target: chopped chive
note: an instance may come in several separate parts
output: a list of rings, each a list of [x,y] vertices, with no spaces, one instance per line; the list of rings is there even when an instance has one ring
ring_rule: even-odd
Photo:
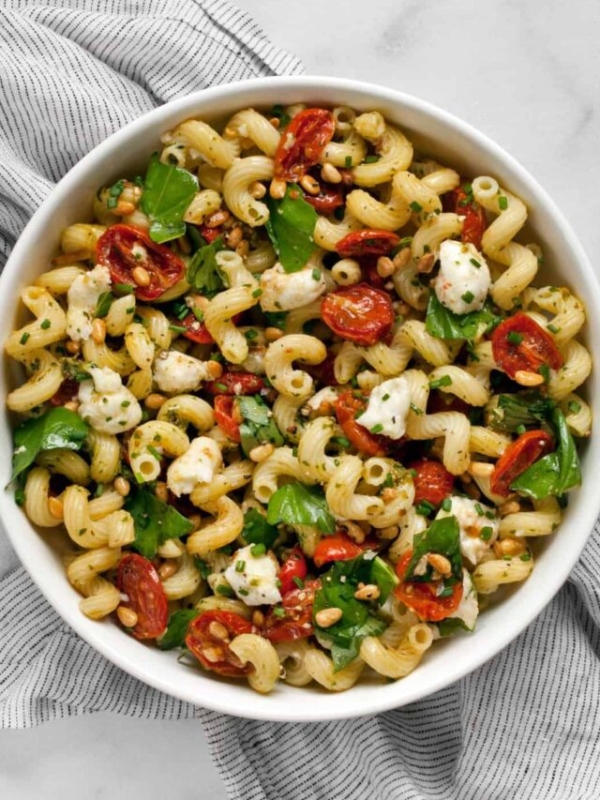
[[[527,430],[525,425],[523,424],[521,424],[517,426],[516,431],[518,435],[523,435],[526,431]]]
[[[481,267],[481,263],[477,260],[475,258],[471,258],[470,261],[471,264],[477,268],[479,268]]]
[[[410,404],[410,409],[415,415],[419,416],[423,415],[423,410],[421,409],[413,403]]]
[[[428,501],[424,500],[419,502],[415,508],[417,514],[424,516],[428,516],[435,510],[435,506]]]
[[[520,560],[521,560],[525,562],[531,560],[531,554],[529,553],[523,553],[522,555],[521,553]]]
[[[243,560],[238,560],[236,563],[235,567],[235,571],[239,573],[243,572],[245,568],[245,561]]]
[[[304,588],[304,581],[299,577],[298,576],[294,576],[292,580],[295,585],[300,589]]]
[[[342,436],[338,437],[332,437],[331,442],[343,448],[348,448],[350,445],[350,441],[345,437],[340,437]]]
[[[524,336],[516,331],[510,331],[507,336],[507,341],[512,344],[517,345],[521,344],[524,338]]]
[[[122,283],[114,283],[113,286],[113,290],[120,294],[124,294],[124,295],[133,293],[135,288],[132,284]]]
[[[51,321],[48,319],[44,319],[41,323],[40,325],[41,329],[46,330],[50,328],[51,326]]]
[[[184,333],[188,331],[187,327],[173,324],[171,324],[168,326],[170,330],[180,333]]]
[[[493,528],[490,526],[485,526],[481,528],[480,534],[480,538],[484,541],[489,541],[491,538],[493,534]]]
[[[349,155],[345,157],[345,167],[348,168],[352,167],[352,156]]]
[[[547,328],[550,332],[554,334],[557,334],[562,330],[551,323],[547,324]]]
[[[416,201],[414,201],[409,204],[409,206],[413,212],[418,213],[422,211],[422,206]]]
[[[25,345],[29,339],[30,337],[30,333],[26,332],[24,332],[21,337],[20,340],[20,344]]]
[[[312,271],[312,276],[313,280],[318,281],[320,281],[321,277],[321,272],[319,269],[315,268]]]
[[[253,340],[253,339],[257,338],[259,332],[254,329],[250,329],[244,333],[245,338],[249,341]]]
[[[476,513],[477,511],[478,516],[482,516],[484,515],[484,511],[482,507],[479,503],[475,503],[475,506],[474,506]]]
[[[548,382],[550,377],[550,369],[547,364],[542,364],[539,368],[539,374],[543,377],[545,382]]]
[[[442,509],[447,512],[451,511],[452,507],[452,503],[451,499],[448,497],[443,500],[441,507]]]
[[[216,586],[216,593],[232,598],[236,595],[233,590],[230,586],[223,584]],[[239,590],[241,595],[246,590]]]
[[[253,291],[252,296],[253,298],[257,298],[261,296],[262,294],[262,289],[258,288],[257,289]]]
[[[381,422],[370,428],[370,432],[376,434],[381,433],[383,430],[383,424],[382,426]]]
[[[275,617],[281,618],[285,617],[285,609],[282,607],[277,607],[273,608],[273,613]]]
[[[253,557],[258,557],[264,555],[266,552],[266,548],[265,544],[261,543],[253,544],[250,552]]]
[[[500,210],[506,210],[508,207],[508,200],[506,196],[501,195],[498,199],[498,206]]]
[[[570,413],[576,414],[580,412],[582,407],[581,408],[581,404],[575,401],[570,401],[568,404],[568,409]]]
[[[380,160],[380,156],[373,154],[366,156],[363,163],[367,164],[370,163],[375,163]]]
[[[439,388],[443,386],[448,386],[452,385],[452,379],[449,375],[445,375],[440,378],[430,382],[430,389],[435,389]]]
[[[147,447],[148,450],[155,459],[160,462],[162,460],[162,456],[158,450],[149,444]]]
[[[467,291],[462,295],[461,299],[466,303],[470,303],[474,300],[474,296],[473,292],[469,291]]]
[[[387,393],[382,397],[382,401],[386,401],[389,400],[391,394]]]

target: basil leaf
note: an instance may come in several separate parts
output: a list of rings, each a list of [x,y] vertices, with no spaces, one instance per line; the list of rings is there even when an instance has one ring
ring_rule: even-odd
[[[559,470],[559,460],[557,452],[553,452],[543,457],[533,464],[516,478],[510,485],[511,489],[535,499],[541,500],[556,493],[557,478]]]
[[[111,292],[103,292],[99,297],[96,308],[94,314],[95,318],[102,318],[106,317],[114,300],[114,297]]]
[[[550,399],[543,396],[536,390],[514,394],[499,394],[497,406],[488,414],[486,421],[489,426],[501,431],[516,432],[521,426],[538,428],[541,423],[545,423],[550,419],[556,404]]]
[[[447,618],[436,623],[440,636],[444,637],[449,636],[460,630],[471,632],[471,630],[462,619],[455,617]]]
[[[88,434],[88,426],[77,413],[60,407],[55,407],[38,418],[25,420],[14,430],[14,441],[13,468],[11,481],[31,465],[40,451],[60,449],[80,450]]]
[[[335,520],[328,507],[324,494],[319,488],[295,482],[284,485],[271,496],[268,506],[267,520],[272,526],[281,523],[316,526],[322,533],[333,533],[335,529]]]
[[[371,577],[370,582],[376,584],[380,590],[380,596],[378,601],[380,605],[385,603],[390,594],[400,581],[393,570],[384,560],[378,556],[371,561]]]
[[[428,553],[439,553],[449,559],[452,567],[452,578],[446,579],[445,583],[450,584],[458,580],[462,581],[462,559],[460,547],[460,529],[456,516],[448,516],[433,521],[428,529],[414,537],[413,546],[413,556],[407,568],[405,579],[428,582],[432,579],[432,569],[429,565],[424,575],[414,575],[414,570],[422,557]]]
[[[246,544],[264,544],[267,550],[271,549],[278,536],[278,532],[277,528],[267,522],[266,517],[254,508],[250,508],[244,515],[244,527],[240,533]]]
[[[151,222],[149,234],[152,240],[159,243],[165,242],[179,237],[185,234],[186,228],[183,217],[198,189],[197,179],[188,171],[172,165],[163,164],[156,153],[151,158],[145,180],[141,203],[142,210],[149,217]]]
[[[285,195],[280,201],[269,197],[265,199],[271,215],[266,223],[267,232],[277,254],[280,262],[286,272],[296,272],[303,268],[316,248],[313,235],[318,216],[316,210],[304,199],[302,189],[294,184],[288,184]]]
[[[217,265],[216,254],[224,249],[223,237],[219,236],[213,242],[202,247],[194,253],[187,267],[186,280],[193,287],[201,291],[208,296],[212,296],[224,288],[224,282]]]
[[[444,306],[438,299],[433,291],[430,296],[426,316],[426,329],[429,334],[437,338],[453,340],[462,340],[473,341],[481,327],[485,326],[485,332],[489,332],[501,321],[501,317],[495,314],[487,303],[481,310],[462,315],[456,314]]]
[[[199,612],[195,609],[180,609],[170,615],[167,627],[165,631],[157,640],[158,647],[162,650],[170,650],[179,647],[184,647],[185,643],[185,639],[190,622],[198,616]]]
[[[252,449],[259,445],[267,442],[279,447],[284,444],[284,439],[272,417],[272,412],[260,396],[240,396],[237,402],[243,421],[240,425],[241,446],[244,454],[248,456]]]
[[[193,529],[193,524],[173,507],[162,501],[147,489],[141,488],[128,497],[124,507],[133,516],[135,531],[135,539],[131,546],[147,558],[153,558],[159,546],[169,539],[174,538],[179,538],[190,533]]]

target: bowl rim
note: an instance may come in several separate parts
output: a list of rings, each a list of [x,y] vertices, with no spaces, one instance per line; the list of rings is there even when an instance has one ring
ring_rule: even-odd
[[[28,562],[28,535],[38,535],[24,515],[19,526],[6,503],[0,503],[0,516],[10,541],[30,576],[57,613],[91,646],[117,666],[152,687],[185,701],[224,713],[261,720],[286,721],[321,721],[371,715],[417,701],[443,689],[486,663],[515,639],[541,612],[563,585],[579,557],[592,530],[600,509],[600,496],[579,513],[579,523],[587,530],[578,536],[576,548],[568,550],[554,566],[552,591],[533,598],[521,616],[496,634],[492,645],[469,660],[467,667],[460,663],[450,664],[425,685],[412,685],[408,694],[398,687],[409,679],[386,685],[386,691],[353,695],[353,691],[340,694],[318,694],[318,702],[286,708],[285,704],[269,702],[269,697],[262,699],[254,693],[242,694],[232,703],[228,693],[210,692],[200,698],[203,684],[199,682],[199,694],[174,684],[153,670],[145,668],[143,654],[137,663],[105,641],[74,604],[66,603],[43,572]],[[435,119],[477,145],[518,177],[541,202],[545,213],[558,227],[567,248],[575,254],[580,277],[594,298],[590,306],[600,308],[600,293],[597,278],[582,245],[554,201],[524,167],[493,140],[453,114],[429,102],[400,91],[367,82],[321,76],[302,75],[298,76],[259,78],[203,89],[161,105],[129,123],[95,147],[67,172],[32,216],[15,245],[0,278],[0,298],[4,297],[4,287],[10,282],[17,283],[16,273],[35,236],[42,232],[53,212],[87,173],[91,166],[133,140],[138,133],[171,117],[205,113],[213,100],[224,101],[238,97],[241,104],[245,96],[257,90],[274,98],[284,93],[286,88],[304,90],[306,95],[332,91],[362,93],[372,99],[373,107],[385,103]],[[347,702],[326,701],[338,697],[347,698]],[[0,300],[0,306],[8,306],[9,301]]]

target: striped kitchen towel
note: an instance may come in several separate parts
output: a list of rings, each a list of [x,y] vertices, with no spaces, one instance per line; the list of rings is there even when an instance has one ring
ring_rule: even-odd
[[[317,724],[280,724],[235,719],[186,704],[147,687],[99,656],[60,619],[34,586],[0,530],[0,726],[28,727],[54,718],[103,710],[156,719],[197,717],[203,722],[213,755],[231,798],[242,800],[396,800],[520,800],[597,800],[600,796],[600,588],[600,532],[597,528],[570,580],[546,610],[511,646],[474,674],[423,701],[372,718]],[[252,77],[302,72],[299,61],[271,44],[248,16],[222,0],[2,0],[0,12],[0,267],[29,217],[66,170],[113,131],[158,104],[206,86]]]

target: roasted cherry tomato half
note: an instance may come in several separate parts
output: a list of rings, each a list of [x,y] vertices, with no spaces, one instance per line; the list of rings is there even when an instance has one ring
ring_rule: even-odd
[[[204,384],[203,389],[210,394],[215,395],[252,395],[257,394],[266,388],[265,382],[261,376],[250,373],[238,372],[230,371],[232,372],[224,372],[218,380],[211,381]]]
[[[241,437],[239,427],[241,419],[238,419],[237,408],[234,397],[230,395],[216,395],[214,401],[214,415],[215,421],[228,438],[235,442],[241,442]]]
[[[390,231],[375,229],[363,229],[363,230],[352,232],[343,237],[335,246],[336,252],[343,257],[355,258],[370,255],[378,255],[376,256],[388,255],[401,241],[398,235]]]
[[[533,372],[538,372],[543,364],[555,370],[560,368],[563,363],[562,357],[549,333],[530,317],[521,312],[509,317],[497,326],[492,335],[492,350],[494,359],[498,365],[511,379],[515,379],[517,372],[521,370]]]
[[[332,331],[341,337],[362,346],[371,346],[384,339],[390,334],[394,320],[394,311],[390,296],[384,291],[371,287],[366,282],[329,292],[322,301],[321,312],[323,320]]]
[[[274,159],[274,178],[290,181],[297,181],[313,166],[317,163],[325,147],[332,139],[335,129],[335,123],[333,115],[329,111],[319,108],[306,108],[293,118],[282,134]]]
[[[54,395],[49,400],[50,404],[54,406],[63,406],[68,402],[77,401],[80,383],[76,380],[70,378],[63,381]]]
[[[273,642],[290,641],[311,636],[314,631],[312,621],[313,606],[316,592],[321,586],[320,580],[306,581],[303,588],[295,588],[283,596],[281,605],[270,609],[266,616],[263,628],[261,632],[263,636]]]
[[[313,560],[317,567],[321,567],[326,563],[349,560],[358,556],[367,548],[356,543],[350,539],[347,535],[342,532],[337,532],[333,535],[327,536],[322,538],[316,547]]]
[[[414,470],[416,473],[413,478],[415,489],[414,505],[424,501],[436,506],[440,505],[452,492],[454,487],[454,477],[440,462],[424,459],[409,464],[409,469]]]
[[[183,336],[196,343],[203,344],[210,344],[214,343],[214,340],[203,321],[199,321],[191,311],[190,313],[179,322],[176,323],[187,329],[183,334]]]
[[[131,632],[136,639],[150,639],[160,637],[166,628],[168,619],[168,602],[157,571],[151,561],[138,554],[131,553],[124,556],[119,563],[117,579],[118,590],[128,598],[120,604],[136,612],[137,622]]]
[[[307,563],[301,548],[297,545],[292,550],[288,557],[280,568],[278,578],[280,582],[280,592],[282,596],[299,587],[294,579],[299,581],[303,581],[307,574]]]
[[[412,551],[408,550],[400,559],[396,565],[396,573],[402,582],[394,590],[394,595],[403,603],[410,608],[423,620],[435,622],[445,619],[457,609],[462,599],[463,593],[463,585],[461,581],[453,585],[451,595],[447,597],[436,597],[436,591],[440,582],[436,581],[428,582],[403,580],[412,556]]]
[[[496,494],[506,498],[510,493],[510,486],[513,481],[539,459],[554,449],[554,444],[551,436],[543,430],[531,430],[523,434],[508,446],[496,464],[490,480],[490,489]]]
[[[210,227],[203,225],[198,226],[198,230],[200,234],[207,244],[210,244],[224,232],[222,226]]]
[[[487,226],[487,221],[484,209],[460,186],[455,189],[444,197],[444,209],[464,217],[461,239],[462,242],[473,244],[476,248],[480,249],[483,234]]]
[[[359,261],[365,281],[371,286],[378,289],[383,289],[386,280],[380,276],[377,270],[377,263],[379,256],[371,255],[360,257]]]
[[[96,249],[98,263],[108,267],[113,283],[129,284],[135,286],[135,294],[138,299],[148,301],[156,299],[182,279],[185,273],[185,266],[182,260],[166,246],[153,242],[145,232],[137,228],[121,224],[116,224],[108,228],[98,241]],[[148,274],[150,282],[148,286],[138,286],[133,277],[133,271],[138,267],[142,267]]]
[[[338,186],[333,186],[322,181],[317,178],[320,188],[319,195],[304,194],[304,199],[311,205],[312,205],[319,214],[330,215],[338,208],[344,205],[344,191]]]
[[[362,453],[371,456],[385,456],[391,442],[389,438],[380,434],[374,434],[358,423],[355,415],[366,408],[367,402],[356,396],[349,390],[339,395],[335,404],[335,412],[337,420],[345,435],[354,447]]]
[[[229,646],[229,641],[239,635],[256,632],[255,628],[249,620],[233,612],[215,610],[202,613],[191,622],[188,628],[185,643],[187,647],[206,669],[228,677],[244,677],[255,669],[250,663],[243,664],[231,650]],[[228,638],[222,637],[225,631]]]

